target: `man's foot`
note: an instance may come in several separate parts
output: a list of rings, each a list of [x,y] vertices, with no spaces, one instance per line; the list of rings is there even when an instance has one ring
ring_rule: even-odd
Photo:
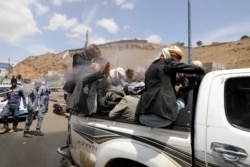
[[[8,132],[12,129],[7,128],[9,127],[4,127],[4,128],[0,130],[0,134],[3,134]]]
[[[32,138],[34,136],[28,132],[24,132],[23,137],[30,138]]]
[[[44,136],[44,133],[40,131],[42,130],[36,130],[36,133],[35,131],[34,135],[39,136]]]
[[[9,133],[21,131],[24,129],[21,128],[13,127],[9,132]]]

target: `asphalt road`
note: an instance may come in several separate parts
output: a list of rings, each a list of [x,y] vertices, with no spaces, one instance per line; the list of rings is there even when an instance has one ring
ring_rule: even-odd
[[[45,134],[45,136],[33,136],[33,138],[23,138],[23,132],[5,133],[7,134],[0,135],[0,167],[59,167],[62,165],[60,164],[61,156],[57,152],[57,148],[65,145],[66,141],[67,131],[67,118],[59,115],[53,114],[53,104],[56,102],[49,101],[49,110],[47,114],[45,114],[43,124],[41,129]],[[52,93],[51,97],[57,99],[62,97],[62,95],[59,91],[55,93]],[[21,120],[18,127],[23,129],[26,120]],[[36,120],[34,120],[30,129],[31,131],[35,129],[36,124]],[[2,129],[2,124],[1,122],[0,127]],[[10,127],[12,127],[12,123],[10,123]]]

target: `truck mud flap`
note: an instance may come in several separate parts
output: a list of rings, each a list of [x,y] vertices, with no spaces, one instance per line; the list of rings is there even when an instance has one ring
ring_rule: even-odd
[[[76,166],[75,166],[73,161],[71,157],[69,146],[62,146],[64,147],[59,147],[57,150],[58,154],[59,154],[63,157],[61,161],[62,166],[65,167],[78,167]]]

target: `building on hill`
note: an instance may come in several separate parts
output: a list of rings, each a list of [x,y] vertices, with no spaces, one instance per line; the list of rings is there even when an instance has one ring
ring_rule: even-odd
[[[203,63],[205,67],[206,67],[208,71],[214,71],[221,70],[225,69],[225,65],[220,63],[212,62],[206,62],[208,63]]]
[[[0,77],[4,77],[13,67],[8,63],[6,63],[0,62]]]

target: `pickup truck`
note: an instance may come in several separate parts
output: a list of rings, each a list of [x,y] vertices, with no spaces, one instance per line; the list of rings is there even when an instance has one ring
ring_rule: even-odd
[[[97,114],[90,117],[86,117],[79,115],[71,115],[69,119],[69,133],[67,145],[57,149],[58,153],[63,155],[63,162],[68,166],[95,167],[173,167],[185,166],[183,167],[200,166],[245,167],[250,166],[250,69],[235,69],[229,70],[212,71],[201,77],[194,75],[188,76],[189,80],[189,87],[187,104],[179,113],[176,121],[170,126],[162,128],[153,128],[136,123],[126,122],[126,120],[112,120],[107,117],[98,115]]]

